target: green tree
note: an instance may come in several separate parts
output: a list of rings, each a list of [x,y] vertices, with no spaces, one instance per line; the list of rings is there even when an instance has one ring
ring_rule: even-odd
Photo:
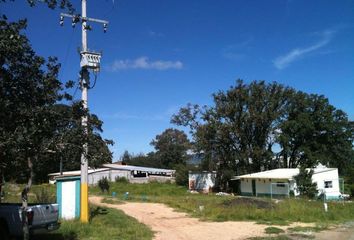
[[[130,161],[132,156],[131,155],[126,149],[121,157],[121,160],[122,164],[128,164]]]
[[[155,152],[150,152],[146,154],[141,153],[139,154],[131,154],[130,157],[129,161],[125,162],[129,165],[140,166],[147,167],[160,168],[164,168],[164,166],[162,165]]]
[[[317,188],[317,184],[314,182],[312,182],[312,176],[314,171],[312,170],[313,169],[309,170],[304,167],[300,167],[300,171],[298,175],[294,177],[296,182],[297,188],[301,196],[304,196],[309,198],[312,199],[316,196],[317,196],[318,191]]]
[[[156,155],[160,162],[162,167],[168,168],[172,168],[178,164],[186,164],[187,156],[187,152],[190,148],[190,143],[188,139],[186,134],[182,131],[175,129],[169,128],[159,135],[156,136],[154,140],[152,140],[151,145],[156,149]]]
[[[275,167],[272,161],[273,157],[272,147],[275,142],[275,134],[278,124],[285,112],[288,99],[294,91],[276,83],[267,84],[263,81],[255,81],[248,85],[239,80],[236,86],[231,88],[225,92],[221,91],[213,95],[214,106],[206,107],[201,107],[189,104],[187,107],[180,109],[179,113],[172,118],[172,123],[179,125],[190,127],[196,150],[205,153],[205,159],[208,163],[209,170],[217,170],[217,183],[222,189],[226,188],[227,182],[233,174],[240,174],[248,172],[259,171]]]
[[[26,173],[27,171],[28,181],[21,195],[24,211],[27,207],[27,195],[31,187],[34,173],[34,166],[39,160],[39,155],[48,151],[54,131],[58,114],[53,107],[56,102],[62,100],[65,95],[61,94],[63,89],[59,80],[57,79],[59,68],[55,58],[50,58],[46,61],[41,57],[37,56],[31,47],[28,40],[21,32],[26,26],[26,21],[22,20],[14,23],[8,23],[4,15],[0,20],[0,112],[0,134],[0,148],[3,171],[16,164]],[[24,223],[24,237],[28,238],[28,226]]]
[[[347,115],[342,111],[329,104],[328,99],[323,96],[298,92],[292,98],[288,107],[286,119],[279,125],[280,133],[278,136],[278,141],[281,147],[281,154],[283,161],[282,167],[312,167],[320,162],[325,165],[339,168],[340,174],[347,168],[353,157],[353,151],[352,147],[353,137],[353,125],[348,119]]]
[[[5,174],[12,175],[16,178],[24,177],[28,179],[27,183],[22,192],[21,196],[24,213],[27,207],[27,196],[33,182],[35,171],[43,162],[43,158],[51,152],[53,147],[58,147],[63,143],[62,138],[58,138],[61,123],[66,122],[57,107],[57,103],[63,100],[71,100],[71,96],[64,92],[64,88],[58,78],[58,74],[60,67],[55,58],[50,58],[46,60],[35,53],[24,33],[27,23],[26,19],[15,22],[9,22],[4,14],[0,19],[0,134],[0,182]],[[61,7],[73,11],[70,1],[65,0],[57,1],[46,0],[44,1],[50,8]],[[88,139],[83,137],[80,141],[90,141],[91,135],[95,142],[100,141],[99,151],[106,147],[106,142],[102,145],[102,140],[97,132],[88,135]],[[29,232],[27,221],[23,222],[24,238],[28,240]],[[31,6],[35,5],[38,1],[29,1]],[[81,111],[80,117],[87,113]],[[0,0],[1,4],[8,1]],[[23,220],[28,216],[24,215]],[[20,171],[20,175],[15,171]]]

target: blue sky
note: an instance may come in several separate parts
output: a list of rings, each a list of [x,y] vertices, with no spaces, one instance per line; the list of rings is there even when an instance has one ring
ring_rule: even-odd
[[[155,136],[170,127],[176,127],[169,123],[171,115],[187,103],[212,104],[211,94],[219,90],[226,90],[240,78],[248,82],[255,80],[275,81],[309,93],[324,94],[334,106],[347,112],[352,121],[354,116],[354,0],[333,1],[329,0],[271,0],[267,1],[257,0],[198,0],[183,1],[161,0],[146,1],[130,0],[88,0],[88,16],[109,20],[108,32],[104,34],[100,25],[93,24],[93,31],[89,32],[88,44],[90,49],[103,51],[102,66],[95,88],[89,91],[89,106],[91,111],[99,116],[104,122],[104,137],[114,140],[116,144],[112,148],[116,161],[124,150],[135,153],[145,153],[153,149],[149,144]],[[59,10],[52,11],[40,4],[35,8],[30,8],[24,1],[19,0],[1,5],[0,13],[5,13],[11,20],[26,17],[29,21],[26,33],[38,54],[44,56],[57,56],[62,65],[60,80],[77,80],[79,68],[79,56],[76,49],[81,45],[81,32],[78,26],[73,29],[69,20],[64,23],[64,27],[59,27]],[[80,10],[80,1],[73,1],[76,9]],[[82,94],[78,90],[75,96],[78,100]]]

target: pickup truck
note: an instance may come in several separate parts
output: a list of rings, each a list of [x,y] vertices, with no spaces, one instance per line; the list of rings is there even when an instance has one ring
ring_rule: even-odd
[[[58,229],[59,227],[58,217],[59,215],[58,208],[58,204],[29,204],[27,211],[27,215],[30,234],[42,233],[45,232]],[[22,214],[21,204],[7,203],[0,203],[0,233],[1,239],[8,239],[11,237],[18,237],[22,236]]]

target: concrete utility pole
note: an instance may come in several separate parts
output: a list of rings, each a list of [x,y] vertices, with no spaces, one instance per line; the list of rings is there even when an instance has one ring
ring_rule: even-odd
[[[86,14],[86,0],[82,0],[82,12],[81,16],[77,15],[66,14],[62,13],[60,16],[60,25],[63,25],[64,21],[64,17],[72,18],[72,27],[75,27],[76,23],[81,22],[82,28],[82,49],[80,53],[80,64],[81,68],[80,75],[80,82],[82,93],[82,98],[83,106],[84,110],[88,111],[88,91],[90,83],[89,74],[90,69],[96,72],[100,72],[100,64],[101,54],[96,52],[89,52],[87,45],[87,31],[92,29],[88,22],[94,22],[103,24],[103,31],[106,32],[108,24],[108,21],[91,18],[88,18]],[[81,222],[89,222],[88,191],[88,162],[87,158],[88,154],[88,145],[87,140],[83,145],[83,151],[81,157],[81,191],[80,198],[81,196],[80,213],[80,218]],[[88,116],[86,115],[82,117],[82,126],[86,135],[88,135]]]

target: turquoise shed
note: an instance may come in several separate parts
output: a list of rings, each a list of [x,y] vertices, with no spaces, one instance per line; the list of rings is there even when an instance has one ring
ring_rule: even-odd
[[[65,219],[72,219],[80,217],[80,177],[76,176],[67,176],[65,177],[57,177],[56,181],[57,203],[59,204],[59,217]]]

